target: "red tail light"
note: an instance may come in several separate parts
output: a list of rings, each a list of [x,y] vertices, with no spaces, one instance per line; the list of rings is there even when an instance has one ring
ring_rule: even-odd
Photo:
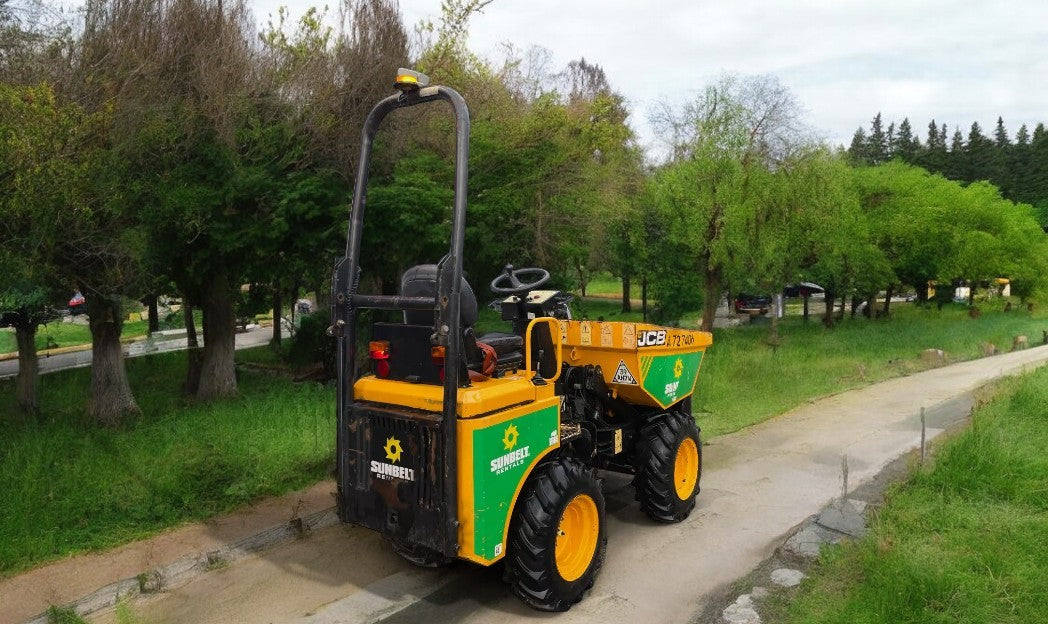
[[[431,356],[433,364],[439,367],[439,377],[442,383],[445,378],[445,355],[446,351],[444,346],[433,346],[431,349]]]
[[[390,346],[388,341],[381,340],[379,341],[371,341],[369,345],[369,354],[374,363],[375,372],[378,377],[383,378],[389,377],[391,371],[390,356]]]

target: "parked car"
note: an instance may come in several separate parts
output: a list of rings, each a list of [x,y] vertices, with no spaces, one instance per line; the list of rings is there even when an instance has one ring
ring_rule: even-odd
[[[810,296],[818,294],[822,294],[825,292],[823,288],[817,284],[809,282],[801,282],[786,286],[783,290],[783,295],[788,298],[792,298]]]
[[[767,313],[771,304],[771,297],[768,295],[740,294],[736,296],[734,303],[735,312],[741,314],[753,314],[758,313],[763,315]]]
[[[86,314],[86,301],[83,295],[78,290],[69,301],[67,305],[70,316],[71,315]]]

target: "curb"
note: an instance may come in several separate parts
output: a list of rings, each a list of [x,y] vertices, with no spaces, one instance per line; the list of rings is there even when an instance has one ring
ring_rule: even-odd
[[[339,524],[334,506],[302,517],[295,517],[289,521],[217,549],[186,556],[168,565],[143,571],[136,575],[107,585],[81,598],[63,606],[71,609],[81,616],[87,616],[116,606],[120,601],[157,593],[183,585],[208,572],[223,567],[240,559],[283,543],[308,537],[311,532]],[[25,624],[47,624],[49,620],[47,611],[25,621]]]
[[[43,350],[37,352],[38,359],[64,354],[91,350],[93,345],[89,342],[81,345],[74,345]],[[144,336],[130,336],[121,338],[120,343],[125,346],[137,342],[143,341],[147,338]],[[4,361],[17,359],[19,355],[18,351],[0,354],[0,361]]]

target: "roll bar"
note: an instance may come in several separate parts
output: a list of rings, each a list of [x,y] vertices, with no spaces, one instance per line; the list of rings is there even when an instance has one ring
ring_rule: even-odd
[[[464,246],[469,147],[470,117],[464,98],[454,89],[444,86],[425,86],[429,79],[423,75],[401,70],[396,86],[402,92],[384,98],[368,114],[362,130],[360,154],[350,215],[345,256],[337,263],[333,279],[333,324],[329,332],[338,338],[337,458],[340,475],[349,470],[348,451],[344,438],[354,400],[353,387],[357,374],[356,313],[361,309],[413,310],[434,310],[436,321],[432,338],[434,344],[445,346],[448,362],[461,362],[462,349],[461,312],[462,255]],[[439,100],[448,102],[454,111],[456,134],[454,203],[449,254],[438,265],[437,295],[433,298],[358,294],[360,245],[365,212],[370,162],[374,137],[383,119],[394,110]],[[452,468],[457,460],[456,445],[457,393],[462,376],[459,365],[448,365],[444,371],[442,421],[444,478],[443,515],[446,525],[446,555],[453,556],[458,552],[457,483]]]

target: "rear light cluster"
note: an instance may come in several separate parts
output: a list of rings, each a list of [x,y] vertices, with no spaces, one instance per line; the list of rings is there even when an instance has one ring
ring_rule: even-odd
[[[374,372],[377,377],[385,379],[390,377],[391,371],[391,357],[390,342],[386,340],[377,340],[369,342],[369,355],[373,363]],[[446,348],[443,346],[433,346],[431,349],[431,356],[432,362],[439,370],[440,380],[444,382],[445,376],[445,360]]]
[[[369,354],[374,363],[375,375],[381,378],[388,378],[391,372],[390,353],[390,345],[388,341],[382,340],[377,341],[371,341],[369,347]]]
[[[431,356],[433,364],[439,368],[439,375],[442,382],[445,380],[445,355],[446,351],[444,346],[433,346],[431,349]]]

